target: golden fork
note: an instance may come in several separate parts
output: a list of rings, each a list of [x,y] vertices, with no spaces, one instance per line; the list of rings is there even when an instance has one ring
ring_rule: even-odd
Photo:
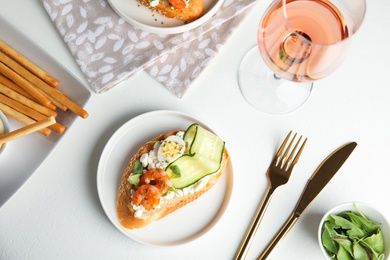
[[[266,194],[259,206],[248,230],[236,254],[235,259],[245,259],[251,244],[270,201],[274,191],[280,186],[287,183],[293,169],[300,157],[307,140],[307,137],[299,147],[302,137],[301,135],[290,153],[290,150],[297,135],[296,132],[287,146],[287,144],[293,131],[290,131],[283,142],[275,155],[267,172],[267,175],[269,184],[267,188]]]

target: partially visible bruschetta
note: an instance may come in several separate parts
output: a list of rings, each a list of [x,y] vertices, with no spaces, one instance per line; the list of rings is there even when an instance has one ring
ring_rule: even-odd
[[[174,18],[182,20],[186,22],[190,22],[195,20],[202,16],[204,12],[204,4],[203,0],[137,0],[140,4],[169,18]]]

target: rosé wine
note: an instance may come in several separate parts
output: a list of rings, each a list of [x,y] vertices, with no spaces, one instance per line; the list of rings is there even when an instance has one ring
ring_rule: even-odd
[[[334,70],[344,57],[349,35],[348,27],[342,14],[334,4],[327,0],[286,0],[286,5],[283,9],[283,1],[279,1],[271,6],[262,20],[261,20],[258,32],[258,46],[265,62],[277,75],[288,80],[300,82],[309,82],[324,77]]]

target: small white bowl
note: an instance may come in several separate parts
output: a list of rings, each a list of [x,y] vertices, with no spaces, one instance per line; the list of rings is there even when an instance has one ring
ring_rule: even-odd
[[[4,115],[1,110],[0,113],[0,129],[2,128],[1,126],[5,127],[4,128],[4,133],[7,133],[8,133],[10,128],[9,129],[9,124],[7,119],[5,115]],[[7,146],[7,143],[2,144],[4,145],[0,145],[0,157],[1,155],[5,150]],[[0,135],[3,134],[3,133],[0,133]]]
[[[321,236],[324,222],[328,215],[332,214],[336,215],[344,211],[352,211],[356,212],[355,204],[361,213],[362,212],[367,218],[376,223],[379,223],[384,237],[385,249],[384,253],[385,255],[385,259],[389,259],[390,251],[390,227],[389,223],[382,213],[374,206],[363,202],[349,202],[337,206],[333,208],[326,212],[320,222],[318,230],[318,242],[325,259],[334,260],[328,256],[326,250],[322,244],[322,240]]]

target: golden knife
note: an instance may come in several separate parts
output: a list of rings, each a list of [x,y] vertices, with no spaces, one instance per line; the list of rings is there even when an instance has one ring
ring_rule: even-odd
[[[280,240],[286,235],[299,218],[304,211],[321,191],[336,173],[344,163],[355,148],[358,144],[355,142],[351,142],[339,148],[327,157],[318,167],[309,180],[295,208],[283,226],[269,244],[263,252],[258,259],[262,260],[267,258]]]

